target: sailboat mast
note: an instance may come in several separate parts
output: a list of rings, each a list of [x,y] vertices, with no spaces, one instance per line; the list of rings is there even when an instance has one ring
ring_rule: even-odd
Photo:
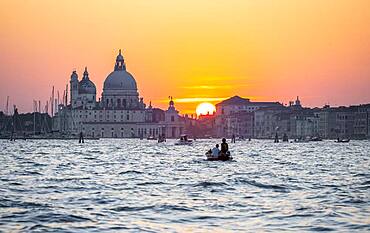
[[[68,84],[66,84],[65,97],[65,106],[69,105],[68,104]]]
[[[52,88],[52,93],[50,105],[52,106],[50,106],[51,108],[51,117],[53,117],[54,113],[54,85]]]
[[[34,136],[36,133],[35,134],[36,130],[36,117],[37,105],[37,101],[34,100],[33,103],[33,111],[34,109],[33,113],[34,117],[33,118],[33,126]]]
[[[55,99],[54,102],[54,114],[58,113],[57,112],[57,108],[58,110],[57,106],[58,108],[57,99]]]
[[[46,101],[45,111],[48,115],[49,110],[48,112],[49,108],[48,110],[49,102],[50,101]]]
[[[8,113],[9,107],[9,96],[7,96],[6,107],[6,115],[8,115],[9,111]]]

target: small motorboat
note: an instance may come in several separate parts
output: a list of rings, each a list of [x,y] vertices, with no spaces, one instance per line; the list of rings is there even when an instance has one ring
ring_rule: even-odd
[[[234,159],[231,156],[230,152],[228,151],[225,155],[224,153],[220,153],[220,155],[216,157],[212,156],[212,155],[211,151],[207,151],[205,154],[207,158],[208,161],[228,161]]]
[[[321,141],[322,141],[322,138],[320,137],[311,137],[310,141],[316,142]]]
[[[179,140],[174,144],[176,145],[191,145],[193,144],[193,140],[188,139],[188,136],[184,134],[185,135],[181,135]]]
[[[350,142],[350,139],[339,139],[339,138],[334,142],[341,143],[346,143]]]
[[[241,136],[237,138],[236,137],[236,141],[245,141],[247,139],[245,137]]]
[[[304,137],[306,138],[298,138],[294,139],[294,142],[297,143],[306,143],[310,142],[310,138],[308,137]]]
[[[153,136],[151,135],[147,137],[147,140],[158,140]]]

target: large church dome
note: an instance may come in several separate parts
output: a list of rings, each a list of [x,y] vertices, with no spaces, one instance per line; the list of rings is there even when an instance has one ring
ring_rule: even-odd
[[[126,66],[120,49],[115,64],[114,71],[108,75],[104,83],[103,91],[102,96],[101,102],[101,106],[107,109],[143,109],[146,107],[142,101],[139,101],[139,95],[136,82],[134,78],[130,73],[126,71]]]
[[[120,50],[118,55],[116,59],[116,62],[115,67],[113,72],[109,74],[104,82],[104,86],[103,89],[104,91],[111,90],[130,90],[135,91],[137,90],[137,86],[136,82],[134,78],[130,73],[126,71],[126,68],[123,57]]]
[[[118,71],[114,71],[108,75],[104,83],[104,90],[110,89],[121,90],[137,90],[137,85],[135,80],[133,76],[128,72],[124,70],[120,70]]]

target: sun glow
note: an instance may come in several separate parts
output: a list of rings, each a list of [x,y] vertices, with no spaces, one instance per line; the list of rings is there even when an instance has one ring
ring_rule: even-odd
[[[210,103],[205,102],[200,104],[199,104],[196,109],[196,113],[198,116],[202,115],[213,114],[216,110],[215,106],[214,105]]]

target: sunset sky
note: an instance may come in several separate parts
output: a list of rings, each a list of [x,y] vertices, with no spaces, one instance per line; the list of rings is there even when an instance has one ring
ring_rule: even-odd
[[[215,103],[229,96],[238,95],[257,101],[278,101],[286,103],[299,95],[304,106],[345,105],[370,102],[370,0],[364,0],[186,0],[182,1],[164,0],[105,1],[95,0],[34,1],[0,0],[0,111],[5,109],[6,96],[10,96],[11,104],[17,104],[21,111],[32,111],[32,100],[40,100],[44,103],[49,97],[53,86],[62,93],[73,69],[76,69],[81,79],[84,66],[88,67],[90,78],[97,86],[97,96],[100,97],[104,80],[113,69],[118,50],[122,49],[128,70],[136,79],[140,94],[148,104],[150,100],[155,107],[167,107],[168,96],[174,96],[181,113],[195,112],[196,105],[204,101]]]

